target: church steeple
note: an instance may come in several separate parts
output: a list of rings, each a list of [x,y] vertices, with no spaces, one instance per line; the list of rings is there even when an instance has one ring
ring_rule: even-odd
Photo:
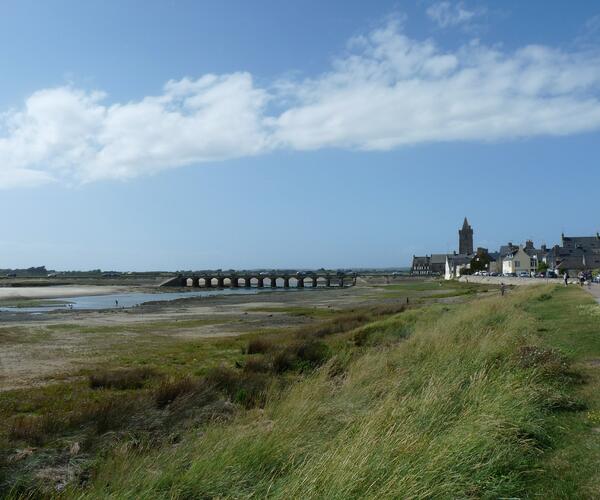
[[[462,229],[459,232],[459,254],[473,255],[473,231],[471,227],[468,222],[467,217],[465,217]]]

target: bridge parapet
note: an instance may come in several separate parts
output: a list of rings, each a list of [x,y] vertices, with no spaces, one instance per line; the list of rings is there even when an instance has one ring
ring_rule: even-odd
[[[235,271],[231,272],[218,270],[216,271],[203,271],[179,274],[162,282],[159,286],[164,287],[186,287],[191,286],[195,288],[239,288],[241,279],[244,287],[251,287],[262,288],[266,286],[273,288],[303,288],[307,286],[314,288],[321,286],[328,287],[342,287],[355,285],[356,273],[317,271],[254,272]]]

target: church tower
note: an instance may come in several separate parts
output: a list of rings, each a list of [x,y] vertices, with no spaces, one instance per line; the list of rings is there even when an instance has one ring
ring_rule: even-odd
[[[466,217],[465,217],[462,229],[459,232],[459,254],[473,255],[473,229],[469,224]]]

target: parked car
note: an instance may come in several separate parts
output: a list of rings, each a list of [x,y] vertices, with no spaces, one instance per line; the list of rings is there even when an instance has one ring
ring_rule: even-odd
[[[517,275],[521,278],[527,278],[531,277],[530,272],[524,271],[522,271]]]
[[[593,280],[595,283],[600,283],[600,274],[596,276]]]

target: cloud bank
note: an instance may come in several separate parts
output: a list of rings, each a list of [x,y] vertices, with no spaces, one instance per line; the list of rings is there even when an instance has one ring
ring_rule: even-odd
[[[186,165],[259,155],[276,150],[315,150],[325,148],[384,151],[415,144],[454,141],[498,141],[525,137],[565,135],[600,129],[600,55],[598,50],[564,51],[541,45],[525,46],[509,52],[472,41],[454,51],[444,51],[432,40],[414,40],[405,35],[399,22],[391,22],[348,43],[347,53],[333,61],[330,71],[312,78],[277,81],[263,88],[257,86],[251,74],[244,72],[168,81],[159,95],[147,96],[132,102],[110,103],[106,93],[67,86],[40,90],[28,97],[21,108],[0,114],[0,189],[53,182],[78,184],[107,179],[128,179]]]

